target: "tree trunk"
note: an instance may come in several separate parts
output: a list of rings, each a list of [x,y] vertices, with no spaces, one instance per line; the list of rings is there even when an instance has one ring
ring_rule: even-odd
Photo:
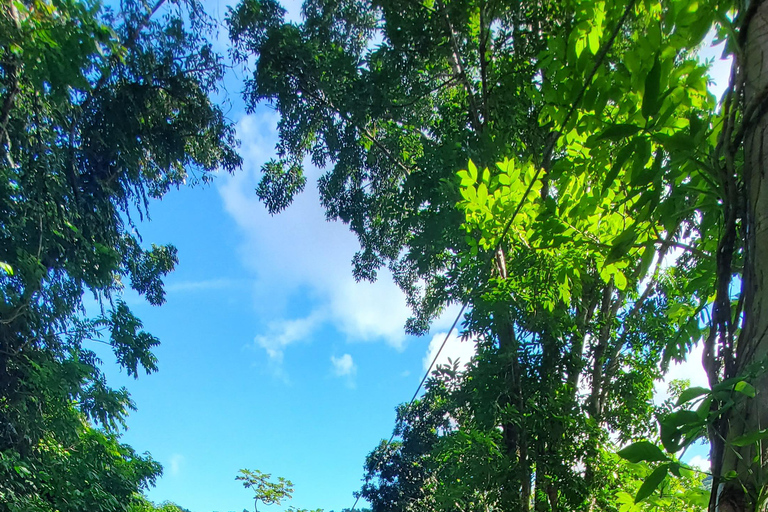
[[[744,305],[744,323],[736,348],[735,375],[739,374],[752,364],[763,361],[768,355],[768,119],[765,100],[768,89],[768,1],[754,0],[744,13],[743,59],[745,112],[755,109],[755,117],[748,119],[744,147],[743,197],[745,212],[745,258],[742,286]],[[722,477],[735,470],[737,478],[723,481],[716,477],[710,509],[718,512],[757,511],[757,499],[765,487],[768,441],[763,441],[759,450],[755,444],[739,448],[732,446],[731,441],[744,434],[768,428],[768,376],[764,373],[754,382],[757,392],[756,398],[743,400],[722,423],[724,431],[717,433],[727,440],[713,464],[717,477]]]
[[[501,427],[506,451],[510,461],[514,464],[515,470],[508,475],[516,480],[507,482],[507,492],[514,498],[507,504],[522,512],[528,512],[530,508],[531,486],[531,463],[529,459],[528,441],[525,429],[512,422],[505,422]],[[498,339],[500,352],[509,355],[510,364],[507,369],[506,380],[507,388],[501,399],[501,407],[512,404],[522,416],[524,404],[522,398],[521,371],[518,359],[518,344],[514,329],[514,322],[510,314],[508,305],[501,303],[496,305],[493,328]],[[508,279],[504,250],[498,249],[496,263],[499,274],[502,279]]]

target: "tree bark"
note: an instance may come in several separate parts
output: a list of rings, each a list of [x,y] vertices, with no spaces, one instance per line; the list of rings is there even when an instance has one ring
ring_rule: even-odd
[[[531,464],[529,458],[528,441],[525,430],[512,422],[505,422],[502,426],[503,439],[509,460],[514,462],[516,470],[510,473],[510,477],[516,478],[518,482],[512,481],[508,482],[508,488],[515,497],[516,503],[508,503],[522,512],[526,512],[530,510],[531,487],[532,483]],[[518,356],[518,342],[514,329],[514,323],[507,304],[499,303],[494,314],[494,330],[499,342],[499,351],[511,355],[506,377],[507,385],[506,393],[501,398],[503,407],[509,404],[513,405],[522,416],[524,405],[522,397],[521,372]],[[496,264],[499,275],[502,279],[508,279],[504,250],[500,248],[496,254]]]
[[[737,376],[751,365],[765,360],[768,355],[768,118],[764,99],[768,90],[768,1],[754,0],[744,13],[743,40],[744,105],[747,111],[757,107],[756,116],[746,120],[752,126],[745,126],[743,183],[745,250],[744,272],[742,278],[742,291],[744,303],[744,323],[735,351],[736,356],[734,372]],[[739,448],[730,444],[734,439],[747,433],[768,428],[768,375],[762,372],[753,383],[757,393],[755,398],[743,400],[732,410],[719,435],[725,438],[724,448],[715,454],[720,460],[713,460],[713,467],[717,470],[710,510],[717,512],[756,511],[758,496],[765,490],[768,453],[768,442],[763,441],[759,449],[755,444]],[[726,480],[720,478],[735,470],[737,478]]]

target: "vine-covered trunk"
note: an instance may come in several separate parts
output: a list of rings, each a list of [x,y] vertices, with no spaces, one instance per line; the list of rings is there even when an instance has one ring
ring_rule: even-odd
[[[764,361],[768,355],[768,118],[765,114],[768,95],[768,1],[754,0],[744,13],[743,56],[745,123],[743,188],[745,213],[744,217],[745,255],[742,289],[744,305],[744,325],[737,344],[734,373],[738,375],[753,365]],[[764,441],[737,448],[731,442],[740,436],[768,428],[768,376],[763,371],[755,381],[756,397],[745,401],[733,409],[728,420],[723,422],[727,430],[719,433],[727,440],[720,451],[720,460],[713,460],[717,476],[724,478],[715,489],[711,507],[717,512],[753,511],[758,509],[758,500],[765,488],[768,452],[768,442]],[[737,478],[726,478],[734,472]]]

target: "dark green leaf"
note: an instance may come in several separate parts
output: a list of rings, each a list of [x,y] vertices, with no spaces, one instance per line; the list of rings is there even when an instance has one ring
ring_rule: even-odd
[[[763,429],[737,437],[730,443],[734,446],[740,447],[750,445],[762,440],[768,439],[768,429]]]
[[[708,388],[698,387],[691,387],[684,390],[680,395],[677,402],[677,407],[703,395],[710,393],[710,391]]]
[[[653,494],[653,493],[664,480],[667,476],[669,468],[667,463],[656,468],[646,479],[641,486],[635,498],[635,503],[638,503],[644,500]]]
[[[629,249],[633,246],[638,235],[633,226],[620,233],[614,240],[613,244],[606,258],[605,264],[607,265],[619,260],[627,255]]]
[[[604,194],[613,183],[622,169],[624,165],[629,159],[634,151],[633,145],[631,142],[620,150],[610,170],[606,176],[602,188],[602,194]]]
[[[661,68],[658,53],[654,59],[654,63],[645,80],[645,88],[642,106],[642,113],[645,118],[648,119],[655,115],[658,111],[660,106],[659,96],[660,92]]]
[[[624,448],[617,453],[619,456],[633,463],[637,463],[643,461],[652,462],[669,460],[668,458],[658,446],[648,441],[641,441],[632,444]]]
[[[617,141],[629,137],[638,133],[642,129],[638,126],[630,124],[613,124],[604,130],[597,138],[598,141],[606,140]]]

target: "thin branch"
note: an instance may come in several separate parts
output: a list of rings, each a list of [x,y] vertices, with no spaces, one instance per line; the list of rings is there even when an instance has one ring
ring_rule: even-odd
[[[446,8],[445,4],[441,1],[439,5],[442,12],[446,25],[451,43],[452,50],[449,54],[449,58],[454,71],[462,82],[467,92],[470,109],[470,117],[474,128],[478,135],[482,132],[483,126],[481,122],[477,104],[473,89],[470,83],[460,56],[460,50],[451,21]]]
[[[2,110],[0,114],[0,129],[2,129],[8,145],[8,158],[10,158],[11,146],[10,137],[7,130],[7,126],[10,118],[10,113],[19,90],[18,75],[18,70],[19,64],[17,55],[11,54],[10,61],[4,66],[6,69],[6,74],[10,81],[7,94],[3,101]],[[8,15],[13,22],[14,28],[18,31],[22,30],[19,18],[19,13],[12,1],[8,3],[7,9]]]
[[[483,1],[479,8],[480,16],[479,54],[481,81],[481,87],[483,118],[483,126],[487,125],[489,116],[488,92],[488,73],[487,48],[491,33],[490,26],[486,26],[488,16],[486,12],[487,4]]]
[[[636,0],[630,0],[625,9],[622,16],[613,31],[610,38],[605,43],[596,56],[595,62],[577,96],[566,115],[561,127],[564,128],[577,108],[596,73],[616,39],[633,8]],[[538,168],[533,178],[526,189],[511,217],[507,223],[501,235],[499,244],[505,238],[509,231],[514,220],[519,213],[533,186],[543,171],[548,172],[551,165],[553,151],[557,142],[562,134],[558,131],[552,131],[549,137],[549,140],[545,147],[542,165]]]
[[[375,137],[364,127],[352,120],[348,112],[343,111],[334,104],[324,93],[321,88],[319,94],[314,92],[308,87],[302,84],[303,93],[324,104],[357,130],[383,153],[391,161],[407,174],[412,173],[411,169],[407,166],[401,160],[397,158]]]

